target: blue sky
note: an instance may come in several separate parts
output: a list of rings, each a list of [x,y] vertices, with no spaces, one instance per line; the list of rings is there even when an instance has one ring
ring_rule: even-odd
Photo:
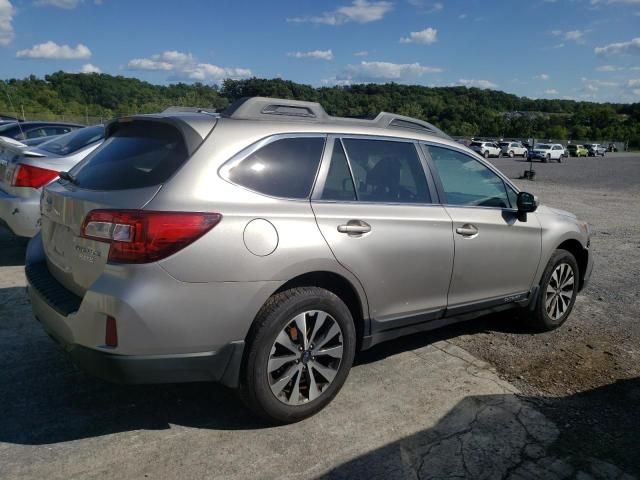
[[[380,0],[296,1],[114,0],[0,0],[0,78],[39,76],[61,69],[69,72],[92,71],[136,77],[156,83],[191,82],[219,83],[223,78],[279,77],[316,86],[369,82],[398,82],[433,86],[464,85],[497,89],[534,98],[570,98],[599,101],[640,102],[640,0],[467,0]]]

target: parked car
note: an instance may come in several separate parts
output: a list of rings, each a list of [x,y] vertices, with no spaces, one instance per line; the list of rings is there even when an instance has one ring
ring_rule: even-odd
[[[584,146],[587,148],[588,152],[588,156],[592,156],[594,157],[600,155],[604,157],[607,150],[605,146],[601,144],[588,144]]]
[[[61,135],[85,127],[82,125],[69,123],[53,122],[44,122],[30,121],[28,122],[11,122],[0,125],[0,137],[8,138],[20,141],[44,137]]]
[[[611,144],[610,142],[607,148],[607,152],[617,152],[618,150],[618,149],[615,143],[612,142]]]
[[[510,157],[510,158],[514,158],[514,156],[521,156],[524,158],[526,158],[528,154],[528,150],[519,142],[500,142],[499,145],[502,155],[506,155]]]
[[[577,295],[588,280],[593,266],[588,225],[569,213],[539,205],[534,195],[521,191],[495,167],[430,124],[411,118],[382,112],[373,120],[331,118],[318,103],[253,97],[237,102],[220,115],[168,111],[161,114],[133,116],[108,124],[105,142],[82,162],[45,188],[41,204],[42,230],[28,245],[26,264],[28,290],[35,316],[81,367],[105,379],[130,383],[217,381],[236,389],[255,412],[277,423],[296,422],[324,408],[342,388],[358,348],[365,349],[383,341],[498,310],[520,307],[526,320],[541,331],[557,328],[567,319]]]
[[[577,144],[569,144],[566,149],[571,157],[580,157],[584,156],[584,157],[588,156],[588,151],[583,145]]]
[[[57,179],[60,171],[67,171],[98,147],[104,137],[104,126],[98,125],[77,130],[68,134],[55,137],[37,147],[21,146],[0,141],[0,223],[5,224],[16,236],[33,237],[39,229],[40,219],[40,199],[43,186]]]
[[[502,152],[500,147],[496,144],[492,142],[473,141],[469,146],[469,148],[485,158],[494,157],[500,157]]]
[[[536,144],[534,148],[530,150],[528,156],[529,160],[537,159],[545,163],[551,160],[557,160],[560,164],[565,156],[565,151],[564,147],[560,144]]]

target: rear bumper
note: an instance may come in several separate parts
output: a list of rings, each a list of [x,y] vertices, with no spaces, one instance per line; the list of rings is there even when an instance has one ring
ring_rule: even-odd
[[[0,190],[0,224],[5,224],[15,235],[25,237],[33,237],[39,230],[40,209],[39,202],[39,198],[29,197],[26,198],[14,196]]]
[[[146,384],[195,382],[208,381],[219,382],[231,387],[237,387],[240,367],[244,345],[242,341],[229,344],[217,351],[202,352],[185,354],[159,355],[120,355],[93,349],[76,344],[67,344],[59,338],[43,323],[47,332],[56,340],[75,363],[89,374],[110,382],[124,384]]]
[[[237,387],[245,338],[255,315],[280,282],[245,282],[189,283],[177,281],[156,264],[139,265],[123,271],[125,267],[107,265],[105,271],[81,297],[75,296],[54,278],[43,263],[41,236],[37,235],[28,245],[26,266],[29,295],[33,312],[47,333],[54,338],[81,368],[103,379],[124,383],[162,383],[204,381],[216,381],[232,387]],[[107,316],[115,317],[118,331],[118,346],[114,348],[104,345]]]

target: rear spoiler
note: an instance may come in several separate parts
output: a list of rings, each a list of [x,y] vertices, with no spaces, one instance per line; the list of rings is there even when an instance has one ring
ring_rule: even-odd
[[[34,158],[46,157],[48,155],[27,149],[30,147],[18,141],[5,137],[0,137],[0,158],[8,161],[12,161],[20,156]]]

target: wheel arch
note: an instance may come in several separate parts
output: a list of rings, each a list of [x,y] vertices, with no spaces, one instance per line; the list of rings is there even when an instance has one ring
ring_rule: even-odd
[[[559,244],[555,249],[562,249],[568,251],[575,257],[579,270],[579,290],[583,289],[585,275],[588,263],[588,252],[577,239],[568,239]]]
[[[276,294],[289,289],[299,287],[308,287],[312,286],[325,289],[333,293],[341,299],[349,309],[351,313],[356,331],[357,343],[357,348],[359,348],[363,337],[368,334],[369,329],[366,298],[364,298],[355,285],[345,277],[337,273],[329,271],[314,271],[299,275],[291,279],[279,287],[273,294]]]

